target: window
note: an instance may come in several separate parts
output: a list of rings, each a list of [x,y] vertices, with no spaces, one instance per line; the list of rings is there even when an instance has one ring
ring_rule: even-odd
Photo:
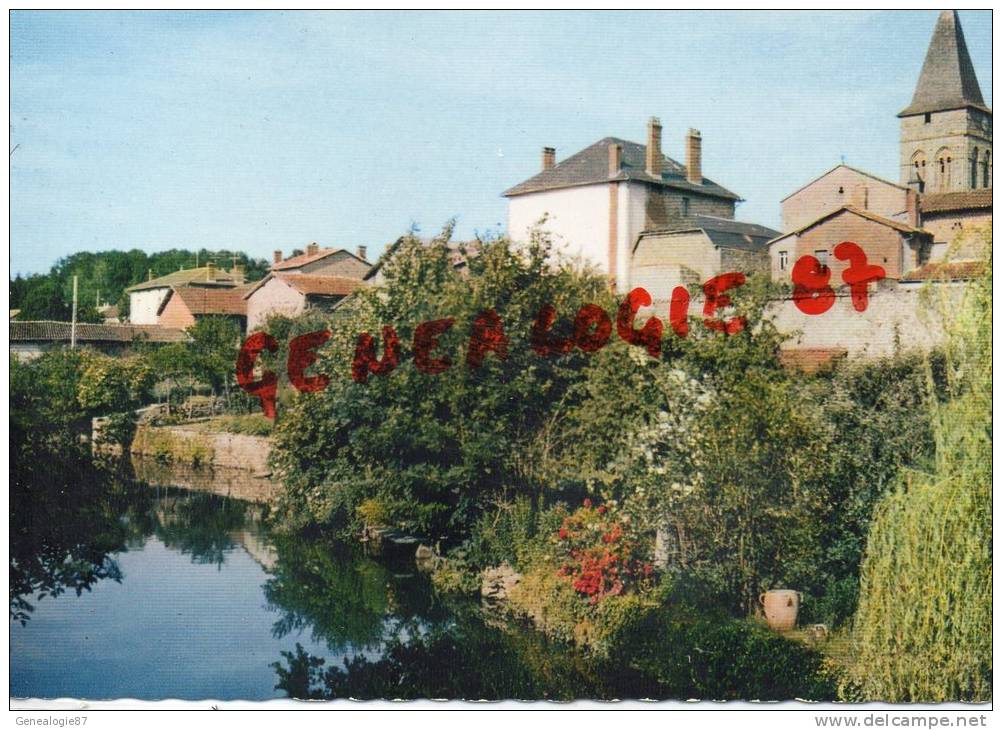
[[[838,192],[840,195],[844,193],[844,189],[843,186],[839,186],[838,191]]]
[[[978,149],[975,147],[972,154],[970,165],[970,181],[969,185],[973,189],[977,187],[978,169]]]
[[[931,121],[931,113],[925,113],[924,118],[924,123],[928,125]]]
[[[948,148],[944,148],[937,153],[938,171],[939,172],[936,189],[941,192],[945,192],[950,190],[952,183],[951,177],[952,169],[952,158]]]
[[[779,267],[781,271],[785,271],[787,269],[788,261],[788,251],[779,251]]]
[[[683,197],[681,200],[681,204],[682,216],[684,217],[689,215],[690,201],[688,197]]]
[[[828,267],[828,250],[814,250],[814,257],[818,260],[822,267]]]
[[[990,151],[986,150],[982,162],[982,187],[987,188],[991,187],[990,178]]]

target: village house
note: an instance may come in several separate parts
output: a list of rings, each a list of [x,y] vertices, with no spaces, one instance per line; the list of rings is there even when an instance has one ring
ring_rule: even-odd
[[[643,287],[650,293],[655,303],[668,301],[675,286],[685,286],[695,294],[703,283],[719,273],[738,271],[746,274],[769,269],[767,244],[779,232],[766,227],[710,216],[696,215],[676,229],[644,231],[640,234],[632,252],[631,287]]]
[[[685,165],[662,154],[662,127],[658,118],[650,118],[646,145],[608,136],[558,163],[554,147],[543,148],[541,172],[504,192],[508,200],[508,233],[518,241],[545,216],[545,229],[554,235],[563,253],[598,267],[618,293],[628,292],[641,279],[650,284],[651,266],[671,270],[679,265],[679,255],[666,255],[668,238],[658,243],[650,233],[661,235],[678,231],[719,230],[728,220],[727,233],[747,238],[740,248],[746,252],[763,254],[743,258],[767,268],[762,227],[733,221],[740,197],[702,174],[702,138],[699,131],[691,128],[685,136]],[[719,273],[693,261],[685,265],[707,277]],[[635,251],[641,253],[644,271],[636,269]],[[655,286],[654,297],[667,297],[663,286]],[[704,232],[702,242],[710,245]]]
[[[185,329],[195,325],[197,321],[207,316],[224,317],[237,323],[241,332],[246,331],[247,317],[247,305],[244,295],[248,290],[249,286],[227,287],[210,287],[193,284],[182,286],[173,286],[161,303],[157,313],[159,323],[162,327]]]
[[[281,249],[274,251],[273,262],[270,268],[272,272],[307,274],[317,276],[337,276],[355,279],[362,279],[372,266],[366,259],[366,246],[358,246],[355,254],[344,249],[322,248],[314,241],[308,245],[305,252],[283,260]]]
[[[331,310],[338,302],[365,284],[361,279],[336,276],[319,276],[296,273],[274,272],[255,284],[243,295],[246,304],[248,332],[263,325],[270,315],[293,317],[311,309]]]
[[[931,233],[916,226],[917,219],[904,222],[881,216],[867,210],[847,205],[828,213],[798,229],[782,235],[769,242],[768,247],[772,278],[777,281],[790,282],[792,269],[796,261],[804,256],[812,256],[831,271],[831,279],[837,286],[841,281],[841,274],[848,265],[847,261],[837,259],[834,255],[834,248],[843,241],[857,242],[867,254],[868,262],[883,267],[887,279],[901,279],[907,273],[925,264],[929,257],[933,241]]]
[[[125,291],[129,294],[129,320],[131,324],[153,325],[159,322],[159,313],[164,302],[175,286],[197,286],[222,289],[238,287],[244,283],[244,273],[242,267],[236,266],[230,272],[222,271],[211,263],[203,267],[184,269],[156,278],[128,287]]]
[[[366,258],[366,248],[360,245],[354,254],[344,249],[320,248],[318,244],[312,242],[304,253],[283,260],[282,251],[276,250],[270,274],[243,292],[248,332],[258,328],[274,313],[292,317],[311,309],[331,310],[337,303],[363,285],[363,278],[372,268]]]

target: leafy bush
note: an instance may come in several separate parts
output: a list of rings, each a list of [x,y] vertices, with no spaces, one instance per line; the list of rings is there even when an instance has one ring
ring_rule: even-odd
[[[587,362],[587,354],[578,351],[547,359],[533,352],[527,336],[543,304],[554,304],[562,314],[561,328],[570,329],[575,309],[589,302],[606,303],[609,295],[601,278],[554,260],[549,242],[538,235],[527,247],[517,247],[505,239],[479,242],[479,255],[469,259],[468,275],[458,273],[452,264],[447,232],[429,244],[407,236],[383,266],[387,286],[361,291],[327,323],[333,334],[314,370],[332,377],[323,393],[296,396],[279,419],[275,465],[287,488],[280,511],[290,525],[327,524],[352,532],[358,528],[356,507],[374,496],[393,509],[396,528],[458,543],[467,537],[479,517],[493,505],[524,494],[534,502],[547,485],[536,469],[540,438],[554,414],[553,410]],[[352,358],[361,332],[380,338],[384,325],[393,325],[406,349],[420,323],[447,317],[455,322],[440,338],[435,357],[450,356],[453,366],[437,375],[420,371],[405,349],[398,366],[386,376],[370,375],[365,383],[352,381]],[[466,366],[474,323],[487,310],[495,310],[510,338],[505,358],[491,351],[479,368]]]
[[[783,638],[751,621],[731,619],[714,611],[700,611],[685,603],[669,601],[661,604],[659,609],[633,613],[608,640],[613,661],[627,664],[655,681],[663,694],[683,698],[726,700],[787,700],[793,698],[821,701],[835,699],[834,680],[826,673],[822,656],[800,644]],[[672,591],[672,586],[665,586],[662,599]]]

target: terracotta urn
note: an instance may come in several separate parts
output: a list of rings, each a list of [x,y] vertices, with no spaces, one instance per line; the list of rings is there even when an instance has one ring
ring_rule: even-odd
[[[800,593],[793,590],[770,590],[760,595],[759,600],[763,607],[767,623],[770,628],[777,631],[784,631],[793,629],[796,625],[800,601]]]

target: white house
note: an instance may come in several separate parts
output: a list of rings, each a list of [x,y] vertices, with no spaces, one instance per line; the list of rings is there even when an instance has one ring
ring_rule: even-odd
[[[528,230],[545,216],[547,220],[545,229],[554,234],[564,253],[592,263],[608,276],[617,291],[626,293],[631,287],[631,264],[634,245],[641,233],[648,230],[678,228],[698,214],[732,220],[739,196],[702,175],[701,164],[701,135],[692,128],[685,136],[686,160],[685,166],[661,153],[661,124],[657,118],[650,118],[647,143],[643,145],[613,137],[607,137],[557,163],[554,148],[544,147],[541,172],[504,192],[508,200],[508,233],[516,240],[526,239]]]

